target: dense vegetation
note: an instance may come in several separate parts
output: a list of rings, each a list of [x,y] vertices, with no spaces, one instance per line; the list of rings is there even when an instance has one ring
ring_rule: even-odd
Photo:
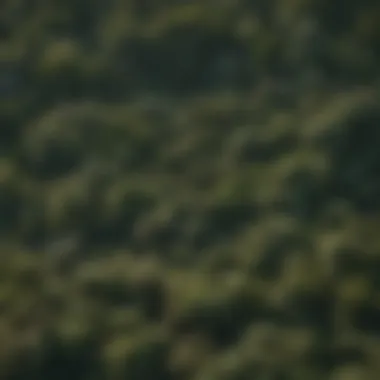
[[[379,70],[380,66],[380,10],[378,1],[306,0],[51,0],[47,1],[1,0],[0,11],[0,378],[6,380],[178,380],[376,380],[380,369],[380,150]]]

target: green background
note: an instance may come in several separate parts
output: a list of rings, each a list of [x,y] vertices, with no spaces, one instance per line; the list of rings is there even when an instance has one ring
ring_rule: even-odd
[[[377,380],[380,369],[380,240],[379,236],[380,178],[380,122],[379,97],[380,12],[378,1],[306,0],[103,0],[2,0],[0,10],[0,378],[6,380],[154,380]]]

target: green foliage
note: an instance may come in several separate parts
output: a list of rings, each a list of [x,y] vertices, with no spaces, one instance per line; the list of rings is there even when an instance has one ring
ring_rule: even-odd
[[[191,1],[141,0],[25,2],[4,0],[0,8],[0,378],[6,380],[111,380],[115,379],[204,380],[371,380],[379,372],[380,240],[378,235],[380,198],[379,109],[379,8],[376,2],[291,0],[263,1],[195,0]]]

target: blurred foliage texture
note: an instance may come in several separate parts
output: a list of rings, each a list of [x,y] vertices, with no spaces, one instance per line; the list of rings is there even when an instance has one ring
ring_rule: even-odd
[[[374,0],[4,0],[0,2],[0,379],[11,380],[378,380],[380,371],[380,3]]]

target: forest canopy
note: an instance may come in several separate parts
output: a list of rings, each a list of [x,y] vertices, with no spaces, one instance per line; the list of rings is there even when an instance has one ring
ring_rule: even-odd
[[[2,0],[0,10],[0,378],[6,380],[118,380],[375,380],[380,370],[380,239],[378,234],[380,202],[380,111],[379,104],[380,7],[377,1],[307,0],[79,0],[20,1]]]

